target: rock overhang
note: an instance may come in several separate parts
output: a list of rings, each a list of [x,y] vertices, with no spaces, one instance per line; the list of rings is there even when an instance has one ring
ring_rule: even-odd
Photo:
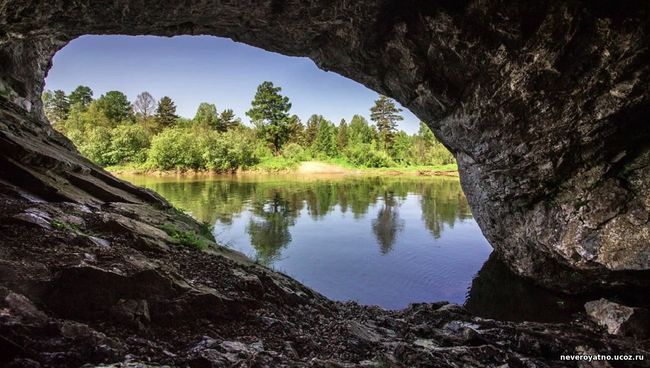
[[[650,126],[646,123],[650,105],[649,27],[650,5],[642,1],[616,4],[601,2],[484,2],[313,1],[221,2],[199,3],[111,1],[87,2],[4,1],[0,2],[0,65],[1,133],[0,166],[11,183],[52,200],[76,200],[95,203],[121,198],[128,202],[161,202],[158,198],[119,181],[79,156],[69,142],[52,130],[43,116],[40,95],[53,55],[69,41],[84,34],[217,35],[285,54],[311,57],[319,67],[339,73],[397,100],[425,121],[458,159],[462,184],[480,228],[499,254],[518,273],[535,279],[542,285],[566,291],[582,291],[602,286],[647,284],[647,272],[650,268]]]

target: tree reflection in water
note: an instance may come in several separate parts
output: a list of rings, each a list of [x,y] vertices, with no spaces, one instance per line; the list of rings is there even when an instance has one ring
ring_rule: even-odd
[[[219,175],[209,178],[160,178],[145,176],[124,178],[136,184],[155,190],[179,208],[191,213],[197,219],[214,225],[217,240],[268,266],[281,270],[334,300],[355,300],[365,304],[375,304],[387,308],[404,308],[408,303],[444,300],[460,303],[464,301],[467,288],[492,250],[472,217],[458,179],[397,176],[366,177],[322,176],[299,177],[286,175]],[[472,302],[479,302],[481,298],[477,293]]]
[[[404,227],[404,221],[400,219],[398,210],[399,204],[396,200],[393,193],[386,191],[383,196],[383,203],[382,207],[379,211],[376,219],[373,220],[372,225],[373,231],[379,244],[381,253],[386,254],[391,251],[396,240],[398,233],[402,231]]]
[[[247,229],[251,243],[256,250],[256,256],[258,261],[263,264],[268,265],[279,257],[281,249],[291,242],[292,237],[288,227],[295,225],[295,219],[298,213],[297,206],[291,206],[290,202],[284,199],[281,192],[277,190],[271,190],[269,195],[270,199],[264,200],[256,200],[252,205],[252,211],[255,216],[250,219]]]
[[[457,179],[436,178],[372,177],[342,177],[307,180],[285,177],[273,177],[219,176],[208,180],[175,178],[127,177],[134,183],[145,186],[158,192],[178,207],[189,212],[199,220],[220,226],[233,224],[233,219],[248,211],[252,214],[246,230],[260,262],[268,264],[279,258],[283,248],[292,241],[291,229],[305,208],[312,221],[326,221],[326,217],[336,210],[344,214],[351,211],[354,219],[364,219],[375,204],[381,206],[370,223],[381,254],[389,254],[405,224],[399,213],[400,199],[405,199],[410,193],[419,196],[423,224],[437,240],[446,227],[453,228],[456,222],[472,218],[468,204]]]

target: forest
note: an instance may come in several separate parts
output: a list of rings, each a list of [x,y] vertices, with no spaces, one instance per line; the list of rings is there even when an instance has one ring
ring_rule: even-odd
[[[288,97],[283,95],[281,88],[268,81],[260,84],[246,114],[251,124],[247,124],[230,109],[218,110],[215,104],[203,102],[199,104],[194,118],[189,119],[177,116],[175,102],[168,95],[156,100],[149,92],[141,92],[132,103],[125,94],[119,91],[110,91],[95,99],[91,87],[79,86],[68,95],[63,90],[45,91],[42,97],[45,113],[54,128],[69,138],[84,156],[102,167],[123,167],[150,170],[158,170],[231,172],[241,169],[278,170],[291,168],[303,161],[318,160],[356,168],[384,168],[445,166],[454,168],[455,162],[453,156],[435,137],[425,123],[420,123],[419,131],[411,136],[397,127],[403,118],[394,101],[381,95],[370,109],[370,123],[361,115],[354,115],[349,122],[343,119],[337,125],[316,113],[303,123],[298,116],[290,114],[292,105]]]

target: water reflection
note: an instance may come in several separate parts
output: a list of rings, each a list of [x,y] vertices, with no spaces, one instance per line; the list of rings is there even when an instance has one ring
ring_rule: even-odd
[[[387,308],[402,308],[410,303],[443,300],[462,303],[473,277],[492,251],[472,217],[458,180],[453,178],[345,177],[319,177],[307,179],[277,176],[221,176],[205,180],[135,176],[126,179],[154,190],[199,220],[215,224],[215,234],[218,240],[268,265],[285,272],[331,298],[342,300],[356,300],[365,304],[377,304]]]
[[[246,230],[250,237],[250,241],[257,251],[256,258],[264,264],[270,264],[278,258],[281,249],[287,245],[292,240],[289,227],[294,225],[301,202],[296,200],[290,201],[283,199],[282,193],[273,189],[269,199],[265,200],[254,200],[251,211],[255,216],[250,218],[248,226]]]
[[[465,306],[469,311],[482,317],[495,319],[517,321],[562,322],[570,321],[574,317],[574,313],[582,310],[585,301],[578,297],[570,297],[566,295],[552,292],[536,285],[531,282],[512,273],[502,261],[493,253],[475,277],[469,290]]]
[[[372,223],[373,231],[380,246],[380,250],[383,255],[390,252],[395,242],[398,233],[402,231],[404,227],[404,221],[399,217],[398,204],[393,192],[385,191],[383,197],[383,204],[377,215],[377,218]]]

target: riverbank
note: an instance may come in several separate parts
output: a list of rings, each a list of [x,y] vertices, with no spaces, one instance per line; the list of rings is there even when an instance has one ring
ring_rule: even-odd
[[[368,168],[356,167],[341,161],[328,162],[320,161],[304,161],[295,164],[278,166],[274,165],[259,165],[251,168],[238,170],[233,173],[238,175],[265,174],[327,175],[356,175],[379,176],[435,176],[458,177],[457,164],[430,166],[420,166],[377,168]],[[224,174],[212,171],[200,170],[158,170],[128,165],[126,166],[111,166],[104,169],[116,175],[147,175],[165,177],[210,177]]]

